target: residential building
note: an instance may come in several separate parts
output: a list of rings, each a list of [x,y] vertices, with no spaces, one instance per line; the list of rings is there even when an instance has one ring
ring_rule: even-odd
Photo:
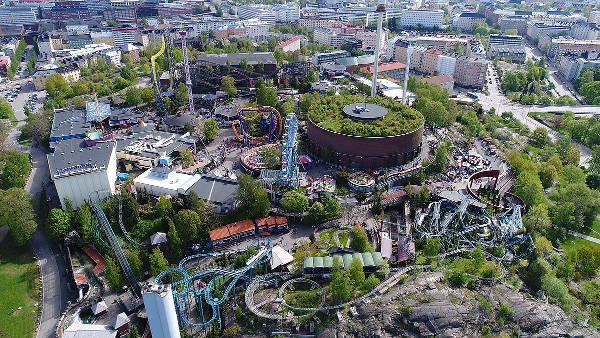
[[[76,49],[84,47],[87,45],[92,44],[92,40],[89,34],[84,34],[80,35],[68,35],[67,38],[69,48]]]
[[[102,44],[100,43],[106,44],[112,46],[116,46],[116,44],[114,34],[112,31],[102,31],[96,32],[92,31],[91,33],[90,31],[90,38],[92,39],[92,43],[95,44]]]
[[[450,94],[453,93],[454,84],[454,80],[450,75],[446,74],[441,74],[436,76],[424,77],[422,80],[425,82],[438,85],[444,89],[446,89]]]
[[[197,59],[198,65],[203,66],[228,66],[238,67],[243,59],[246,61],[248,65],[253,66],[261,62],[264,66],[264,71],[268,73],[276,70],[276,61],[272,52],[257,52],[253,53],[242,53],[220,54],[200,54]]]
[[[378,63],[378,76],[384,77],[388,77],[399,81],[404,79],[406,69],[406,65],[402,62],[394,61],[396,62]],[[372,75],[374,71],[374,65],[372,64],[367,67],[362,68],[367,71]]]
[[[91,14],[88,7],[86,3],[82,1],[57,1],[54,6],[44,11],[44,18],[47,18],[53,21],[67,21],[76,19],[79,20],[85,20],[91,18]]]
[[[329,28],[335,25],[339,25],[343,24],[341,21],[325,19],[305,18],[300,18],[298,24],[301,27],[305,27],[309,29],[309,30],[313,30],[317,28]]]
[[[487,60],[478,58],[473,58],[465,56],[458,56],[456,62],[454,81],[462,87],[468,87],[483,88],[487,83],[487,70],[488,64]]]
[[[334,62],[342,58],[347,58],[353,56],[347,51],[332,51],[334,52],[320,53],[315,53],[312,58],[312,61],[315,66],[319,66],[320,64],[330,62]]]
[[[361,49],[365,51],[374,51],[377,43],[377,33],[373,30],[368,30],[363,26],[342,25],[338,26],[333,26],[329,28],[318,28],[314,30],[314,41],[323,44],[338,48],[344,43],[359,44]],[[380,38],[380,51],[385,51],[387,40],[387,30],[384,30]]]
[[[141,34],[138,28],[132,27],[125,27],[121,28],[116,28],[112,30],[113,38],[114,36],[114,45],[120,49],[124,48],[128,44],[132,44],[141,42]]]
[[[455,73],[456,63],[456,55],[443,54],[438,56],[437,62],[437,66],[436,68],[439,75],[447,75],[453,78]],[[452,87],[454,84],[454,80],[452,80]]]
[[[285,52],[292,53],[300,50],[301,41],[301,37],[299,36],[294,36],[280,43],[275,47]]]
[[[235,9],[240,19],[258,19],[266,22],[270,24],[273,24],[277,22],[284,23],[298,23],[300,16],[300,10],[297,4],[293,3],[289,3],[285,4],[270,5],[258,4],[248,4],[235,7]]]
[[[108,51],[102,54],[102,56],[107,64],[111,64],[111,63],[117,66],[121,66],[121,51],[119,50],[111,50],[113,51]]]
[[[523,44],[523,38],[520,36],[491,34],[489,40],[487,56],[492,59],[497,58],[505,58],[510,59],[515,62],[520,62],[522,63],[526,61],[526,53]]]
[[[77,82],[80,78],[80,71],[79,67],[75,66],[66,66],[53,69],[44,69],[38,70],[34,73],[32,77],[32,81],[36,90],[39,91],[44,90],[45,88],[46,81],[49,76],[57,73],[62,75],[66,82],[70,83]]]
[[[37,24],[38,20],[37,11],[32,8],[22,7],[0,7],[0,24],[5,25],[30,25]]]
[[[430,28],[440,28],[442,24],[442,20],[445,13],[441,10],[404,10],[401,12],[400,19],[401,25],[404,27],[414,27],[418,26]]]
[[[421,71],[422,67],[422,63],[423,55],[427,48],[422,46],[416,46],[412,48],[410,62],[410,71],[416,72]],[[398,61],[405,63],[407,62],[407,53],[408,47],[403,44],[398,44],[395,46],[394,59]]]
[[[116,143],[112,141],[98,143],[93,146],[87,146],[85,140],[78,138],[59,141],[55,146],[54,151],[47,155],[49,170],[62,206],[64,208],[66,199],[70,200],[73,208],[77,208],[87,201],[97,193],[114,194],[117,177]]]
[[[84,47],[85,48],[73,49],[69,49],[59,50],[54,52],[54,56],[57,61],[65,63],[80,63],[86,64],[88,59],[104,55],[105,53],[116,50],[116,48],[112,46],[104,44],[91,44]]]
[[[575,39],[582,40],[597,40],[600,34],[600,30],[597,25],[598,24],[586,22],[578,22],[571,25],[569,32],[569,36]]]
[[[569,25],[565,24],[551,24],[543,22],[537,22],[529,21],[527,27],[527,37],[532,40],[540,39],[544,36],[550,36],[567,35],[570,29]],[[538,42],[538,47],[542,48],[539,44]]]
[[[574,57],[568,55],[564,55],[559,57],[558,70],[567,80],[572,81],[578,78],[583,70],[588,69],[600,69],[600,60],[586,60],[582,58]]]
[[[113,19],[118,22],[137,22],[137,8],[136,8],[139,4],[140,0],[110,0],[111,10]]]
[[[559,56],[565,55],[578,56],[588,60],[595,60],[600,59],[600,40],[576,40],[569,38],[554,38],[556,39],[551,39],[550,46],[548,50],[548,57],[558,59]]]
[[[434,49],[428,49],[423,53],[422,60],[421,68],[420,70],[424,73],[429,74],[434,74],[437,70],[438,58],[443,52],[442,50]],[[412,54],[411,57],[412,59]]]
[[[127,44],[122,50],[122,54],[125,54],[131,56],[132,60],[135,62],[139,62],[140,60],[140,49],[134,45],[132,44]]]
[[[473,12],[463,12],[454,20],[453,25],[455,28],[459,29],[464,32],[470,32],[472,29],[475,23],[485,23],[485,15],[479,13]]]
[[[596,11],[591,11],[590,14],[589,18],[589,22],[593,23],[600,24],[600,10],[594,10]]]
[[[528,18],[523,16],[502,16],[498,21],[501,31],[505,32],[510,29],[516,29],[519,35],[525,35],[527,32],[527,28]]]

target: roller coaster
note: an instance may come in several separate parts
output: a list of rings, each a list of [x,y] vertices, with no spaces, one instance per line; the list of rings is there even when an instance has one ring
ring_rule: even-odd
[[[232,126],[236,139],[244,145],[266,143],[271,143],[280,139],[282,132],[282,119],[280,114],[275,108],[267,106],[261,107],[242,107],[237,110],[238,119],[233,122]],[[260,128],[268,134],[261,136],[251,136],[248,123],[260,119]]]
[[[187,327],[192,328],[204,328],[217,322],[221,328],[220,306],[231,298],[235,308],[236,304],[236,285],[241,282],[245,286],[249,284],[254,277],[257,271],[264,268],[264,273],[268,272],[273,244],[271,240],[267,238],[259,237],[252,242],[250,246],[244,249],[193,255],[185,258],[180,262],[178,267],[166,270],[157,276],[155,280],[159,284],[169,283],[172,287],[176,310],[181,328]],[[193,262],[209,257],[226,256],[247,251],[251,246],[259,249],[257,253],[248,259],[244,267],[236,269],[232,266],[209,268],[192,273],[187,270],[188,265],[193,267]],[[205,315],[205,306],[210,308],[212,312],[209,316]]]
[[[466,197],[458,205],[452,201],[446,200],[430,203],[427,209],[417,215],[414,227],[414,231],[420,239],[435,238],[440,238],[444,253],[465,248],[472,249],[479,245],[486,247],[497,245],[504,245],[506,251],[500,261],[506,261],[523,257],[534,247],[531,237],[525,233],[521,216],[521,205],[515,205],[507,212],[496,217],[489,214],[486,209],[484,204]]]

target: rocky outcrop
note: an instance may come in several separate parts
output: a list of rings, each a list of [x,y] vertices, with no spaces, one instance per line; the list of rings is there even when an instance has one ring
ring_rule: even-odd
[[[527,298],[508,285],[483,286],[476,290],[454,289],[443,283],[443,273],[434,272],[421,274],[408,278],[404,284],[394,286],[385,294],[368,302],[355,305],[358,315],[353,318],[348,318],[345,323],[317,331],[317,337],[419,337],[424,336],[451,337],[480,337],[484,332],[496,336],[503,332],[508,334],[517,333],[521,336],[530,337],[550,337],[575,335],[586,336],[600,336],[597,331],[579,326],[571,320],[560,307],[537,300]],[[509,306],[515,314],[509,319],[498,320],[496,309],[501,303]]]

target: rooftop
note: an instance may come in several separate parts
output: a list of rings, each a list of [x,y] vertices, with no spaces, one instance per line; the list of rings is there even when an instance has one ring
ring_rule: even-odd
[[[381,106],[375,104],[367,103],[354,103],[352,104],[346,105],[343,109],[344,114],[353,119],[364,120],[371,120],[382,119],[387,113],[387,109]]]
[[[96,145],[88,147],[83,139],[67,139],[56,143],[54,152],[47,155],[49,168],[51,175],[54,179],[70,176],[84,174],[106,169],[110,160],[110,156],[115,147],[115,142],[110,141],[103,143],[97,143]]]
[[[124,136],[117,137],[117,151],[129,153],[149,158],[156,158],[162,156],[167,156],[176,151],[180,151],[193,146],[194,142],[193,138],[187,137],[172,133],[154,130],[150,125],[144,126],[134,127],[133,134]]]
[[[237,180],[213,175],[201,175],[200,179],[191,186],[190,190],[195,192],[199,198],[219,204],[228,203],[235,200],[237,192],[238,186]]]
[[[197,174],[193,175],[170,170],[166,173],[162,172],[159,168],[168,168],[166,167],[155,167],[145,171],[134,179],[134,184],[138,184],[176,191],[178,193],[184,194],[200,179],[201,175]]]
[[[432,76],[423,78],[423,81],[434,84],[438,84],[439,85],[454,81],[454,80],[450,75],[446,74],[441,74],[443,75]]]

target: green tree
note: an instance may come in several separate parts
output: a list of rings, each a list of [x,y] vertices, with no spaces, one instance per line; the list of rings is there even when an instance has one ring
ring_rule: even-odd
[[[75,215],[75,221],[78,226],[78,233],[79,233],[83,243],[90,243],[93,238],[93,231],[92,227],[91,220],[92,215],[87,202],[84,202],[77,211]]]
[[[352,295],[352,286],[351,281],[348,275],[348,272],[342,269],[336,269],[333,273],[330,285],[328,287],[329,291],[332,295],[333,299],[343,303],[349,300]],[[341,261],[340,257],[334,257],[334,263],[337,261]]]
[[[600,145],[595,145],[593,148],[591,153],[591,157],[589,161],[589,169],[593,172],[597,174],[600,174]]]
[[[9,233],[17,246],[24,246],[31,237],[37,228],[37,224],[35,220],[35,213],[33,207],[33,202],[30,194],[22,188],[11,188],[7,190],[0,190],[0,224],[7,226]]]
[[[312,225],[316,225],[322,223],[326,217],[324,207],[322,203],[318,201],[316,201],[309,208],[307,213],[303,219],[304,223]]]
[[[529,210],[525,216],[524,220],[524,224],[526,228],[529,232],[539,232],[550,227],[551,222],[546,204],[538,204],[532,206]]]
[[[288,97],[284,102],[281,107],[281,111],[280,111],[284,117],[291,113],[293,113],[297,112],[298,106],[291,97]]]
[[[142,90],[141,97],[142,101],[146,104],[149,104],[154,101],[154,92],[152,88],[153,87],[146,87]]]
[[[541,148],[542,147],[546,146],[547,144],[551,142],[547,129],[542,127],[537,127],[533,132],[530,138],[531,142],[535,145]]]
[[[210,141],[214,140],[217,136],[219,132],[219,128],[218,124],[215,119],[211,118],[210,118],[205,121],[203,129],[203,133],[205,138]]]
[[[171,199],[166,196],[162,195],[164,196],[160,196],[154,207],[155,215],[159,218],[169,217],[173,217],[174,212],[172,204]]]
[[[169,218],[169,229],[167,235],[169,252],[177,259],[181,259],[183,251],[182,248],[182,242],[180,238],[173,222]]]
[[[364,282],[361,288],[366,292],[373,290],[378,284],[379,286],[380,280],[373,274],[371,274]]]
[[[53,208],[49,213],[47,218],[46,229],[49,238],[57,242],[62,242],[67,233],[72,230],[71,223],[71,219],[69,214],[61,209]]]
[[[185,83],[181,82],[177,85],[177,86],[175,90],[175,101],[179,106],[183,106],[187,104],[188,104],[189,97],[187,87]]]
[[[15,187],[20,188],[24,187],[32,167],[27,153],[22,153],[14,151],[11,151],[5,154],[4,163],[2,170],[0,177],[2,181],[2,189],[9,189]]]
[[[133,273],[137,276],[141,276],[143,274],[144,270],[142,260],[141,260],[138,252],[136,251],[127,251],[125,255]]]
[[[295,190],[289,191],[285,193],[283,198],[281,200],[281,204],[284,210],[291,212],[303,212],[307,210],[309,205],[308,198],[303,194]]]
[[[362,261],[358,258],[353,258],[348,269],[349,277],[355,288],[357,288],[361,287],[365,280],[365,275],[363,271],[363,265]]]
[[[558,177],[558,173],[556,169],[553,165],[547,163],[543,165],[542,166],[538,174],[543,187],[544,189],[551,187],[556,181]]]
[[[185,243],[192,243],[198,239],[199,228],[202,224],[202,220],[198,214],[194,211],[190,210],[180,210],[175,216],[174,221],[177,231]]]
[[[139,105],[142,101],[142,90],[134,86],[127,88],[124,99],[128,106],[135,106]]]
[[[154,248],[148,258],[149,262],[150,270],[150,274],[155,277],[161,273],[169,268],[168,262],[159,248]]]
[[[51,75],[46,79],[45,88],[48,95],[52,98],[65,97],[69,97],[71,94],[71,89],[69,85],[61,74],[56,73]]]
[[[241,206],[248,218],[259,218],[268,216],[270,209],[270,203],[268,194],[259,182],[250,176],[245,174],[238,175],[238,185],[237,198]]]
[[[116,291],[121,289],[123,285],[122,275],[120,269],[117,265],[114,259],[110,256],[106,256],[106,267],[104,271],[104,276],[108,282],[109,286],[111,290]]]
[[[182,149],[184,150],[180,151],[180,157],[183,167],[188,167],[194,164],[195,161],[192,153],[191,150],[187,149]]]
[[[256,97],[257,104],[260,106],[269,106],[274,107],[278,104],[277,90],[273,87],[268,87],[263,83],[257,88]]]
[[[426,243],[423,250],[423,254],[428,257],[433,257],[439,255],[441,248],[441,243],[439,237],[434,237],[436,238],[430,237],[432,238],[427,238]]]
[[[267,169],[278,169],[281,165],[281,152],[276,146],[272,145],[273,146],[266,146],[261,148],[259,152],[261,160]]]
[[[221,85],[223,88],[228,97],[233,97],[238,94],[237,93],[237,89],[235,85],[235,80],[233,77],[229,76],[225,76],[221,78]]]
[[[515,194],[523,199],[527,205],[535,205],[543,201],[543,187],[539,177],[537,174],[530,172],[523,172],[518,175],[517,179],[514,184],[514,188]]]
[[[352,238],[350,242],[350,247],[355,251],[360,253],[373,251],[372,247],[368,240],[366,233],[363,228],[352,228]]]
[[[122,192],[121,195],[122,210],[123,218],[123,222],[124,226],[128,229],[133,229],[138,223],[140,219],[139,212],[139,206],[136,199],[131,193],[127,192]]]

